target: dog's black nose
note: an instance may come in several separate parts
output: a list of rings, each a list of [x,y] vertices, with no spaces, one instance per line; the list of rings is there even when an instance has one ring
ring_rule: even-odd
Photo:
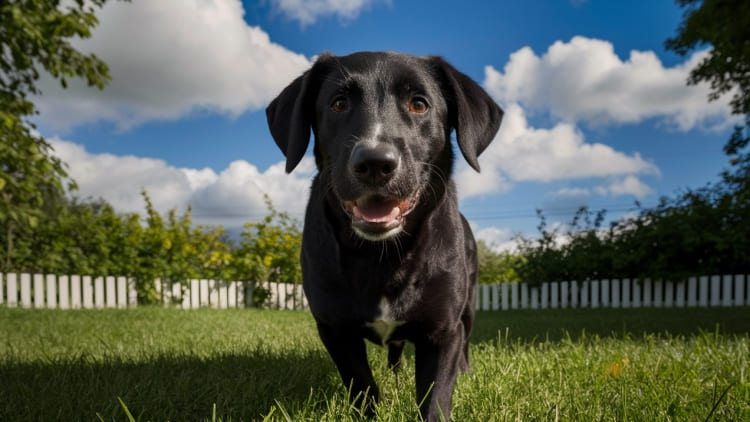
[[[400,162],[398,150],[392,145],[384,143],[379,143],[374,146],[364,145],[356,145],[353,150],[350,159],[350,163],[353,174],[363,183],[374,184],[383,184],[389,181],[395,174]]]

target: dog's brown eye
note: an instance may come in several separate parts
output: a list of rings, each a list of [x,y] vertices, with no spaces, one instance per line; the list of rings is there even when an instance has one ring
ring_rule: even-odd
[[[412,113],[420,114],[424,114],[429,108],[427,102],[423,98],[419,97],[414,97],[409,101],[408,106],[408,110]]]
[[[346,98],[342,97],[336,97],[331,104],[331,110],[338,113],[344,112],[348,110],[349,106],[348,100]]]

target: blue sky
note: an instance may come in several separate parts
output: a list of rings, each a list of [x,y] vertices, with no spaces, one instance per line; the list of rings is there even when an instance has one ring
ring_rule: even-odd
[[[138,0],[108,4],[100,15],[101,23],[91,40],[77,42],[78,48],[95,53],[110,64],[113,81],[102,93],[77,84],[64,92],[48,80],[43,81],[45,95],[39,99],[39,131],[48,137],[80,186],[79,196],[102,196],[124,212],[144,209],[138,191],[147,188],[159,209],[193,207],[197,222],[236,227],[263,214],[262,193],[269,194],[277,206],[301,218],[313,165],[309,159],[291,175],[284,175],[280,163],[283,159],[266,129],[264,106],[288,83],[308,67],[315,55],[328,51],[341,55],[362,50],[394,50],[417,54],[441,55],[480,83],[507,112],[496,141],[480,159],[483,171],[479,176],[459,161],[455,176],[462,194],[461,207],[480,237],[503,248],[514,233],[534,234],[536,223],[535,208],[547,210],[553,222],[566,222],[580,204],[611,209],[613,218],[626,214],[636,200],[648,205],[684,187],[698,187],[716,179],[726,161],[721,150],[732,122],[726,100],[707,103],[708,87],[685,87],[686,72],[704,53],[684,58],[664,50],[663,41],[674,33],[683,12],[671,1],[598,1],[592,0],[459,2],[403,0],[270,0],[257,2],[230,0]]]

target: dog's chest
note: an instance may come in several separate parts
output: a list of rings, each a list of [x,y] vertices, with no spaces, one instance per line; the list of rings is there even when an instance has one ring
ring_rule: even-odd
[[[384,297],[382,297],[379,304],[378,313],[374,320],[365,324],[368,327],[380,338],[381,344],[385,345],[388,341],[393,333],[397,328],[405,323],[405,321],[396,320],[392,310],[391,303]]]

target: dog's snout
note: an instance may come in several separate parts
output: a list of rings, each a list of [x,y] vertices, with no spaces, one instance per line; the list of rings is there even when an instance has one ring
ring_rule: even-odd
[[[384,143],[379,143],[375,146],[361,145],[357,145],[351,153],[350,163],[353,174],[362,182],[370,184],[382,184],[387,182],[395,175],[400,163],[400,158],[398,150],[392,145]]]

